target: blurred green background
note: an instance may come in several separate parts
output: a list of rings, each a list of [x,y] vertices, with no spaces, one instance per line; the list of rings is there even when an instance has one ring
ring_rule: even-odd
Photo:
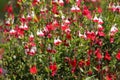
[[[0,0],[0,19],[4,18],[4,13],[5,13],[3,9],[4,9],[7,4],[9,0]]]

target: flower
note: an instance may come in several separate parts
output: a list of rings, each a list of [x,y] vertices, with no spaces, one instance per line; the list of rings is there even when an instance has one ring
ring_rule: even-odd
[[[54,4],[58,3],[58,0],[52,0],[52,4]]]
[[[88,58],[85,62],[85,66],[90,66],[91,62],[90,63],[90,58]]]
[[[17,33],[16,32],[14,29],[11,29],[9,33],[11,34],[9,35],[13,35]]]
[[[119,60],[120,60],[120,49],[116,55],[116,59]]]
[[[37,73],[37,69],[35,65],[31,67],[30,70],[31,75],[32,74],[36,74]]]
[[[104,57],[104,59],[110,61],[111,59],[111,57],[109,53],[108,52],[107,50],[106,53]]]
[[[92,70],[90,70],[86,73],[89,75],[92,75],[93,74]]]
[[[95,15],[93,19],[93,22],[98,22],[98,19],[96,15]]]
[[[100,18],[98,18],[98,24],[103,24],[104,23],[102,19]]]
[[[29,52],[29,55],[33,56],[34,54],[35,56],[36,51],[36,47],[32,47]]]
[[[96,58],[98,59],[102,59],[102,54],[100,53],[100,49],[98,47],[95,52]]]
[[[74,6],[72,6],[71,11],[72,12],[80,12],[80,8],[76,5]]]
[[[92,32],[87,31],[86,33],[87,39],[89,39],[93,41],[95,40],[96,36],[95,32],[91,31]]]
[[[38,30],[37,33],[38,36],[43,37],[45,34],[42,32],[44,31]]]
[[[54,14],[58,14],[58,12],[57,7],[58,9],[57,5],[53,5],[52,10],[52,11]]]
[[[77,60],[75,59],[71,60],[70,59],[70,64],[72,67],[72,68],[71,72],[74,73],[77,65]]]
[[[63,0],[59,0],[58,3],[61,5],[59,6],[64,6],[64,1]]]
[[[33,6],[37,5],[40,1],[41,0],[33,0],[32,5],[33,3]]]
[[[112,36],[110,36],[110,43],[113,43],[114,41],[114,37]]]
[[[91,13],[87,7],[85,5],[83,8],[82,14],[88,18],[89,19],[91,19],[92,18]]]
[[[97,10],[98,13],[102,13],[102,8],[100,7],[98,7]]]
[[[12,5],[11,5],[7,7],[7,12],[9,13],[13,13],[13,9]]]
[[[55,75],[57,71],[57,67],[56,63],[52,63],[49,65],[49,69],[52,71],[51,75],[54,76],[55,76]]]
[[[24,15],[22,15],[22,17],[20,19],[21,22],[24,23],[26,22],[26,19]]]
[[[2,67],[1,69],[0,67],[0,75],[2,75],[3,71]]]
[[[78,6],[80,6],[82,0],[76,0],[77,7]]]
[[[80,66],[78,67],[83,67],[85,65],[85,61],[84,60],[80,60],[78,64]]]
[[[34,35],[31,33],[29,36],[29,41],[33,41],[34,39]]]
[[[118,31],[118,27],[117,29],[116,24],[114,24],[111,28],[110,32],[110,36],[114,36]]]
[[[111,75],[107,74],[109,75],[106,75],[106,80],[113,80]]]
[[[54,45],[59,45],[63,42],[58,38],[56,39],[54,39]]]
[[[24,24],[23,28],[24,30],[28,30],[28,28],[27,24]]]
[[[9,19],[5,21],[6,26],[10,26],[10,18],[7,18]]]
[[[100,24],[98,24],[98,31],[103,31],[104,29],[104,27]]]
[[[61,27],[61,28],[64,32],[66,29],[69,29],[69,26],[65,24],[62,24]]]

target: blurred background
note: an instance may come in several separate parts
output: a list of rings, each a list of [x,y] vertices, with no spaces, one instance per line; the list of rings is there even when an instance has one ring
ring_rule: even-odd
[[[5,11],[5,7],[6,7],[9,0],[0,0],[0,19],[3,19],[4,17]]]

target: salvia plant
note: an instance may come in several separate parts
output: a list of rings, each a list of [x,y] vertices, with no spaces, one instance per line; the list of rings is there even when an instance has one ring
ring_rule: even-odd
[[[0,76],[1,80],[120,80],[120,33],[119,29],[120,23],[120,4],[119,0],[14,0],[9,0],[8,4],[4,6],[5,7],[1,10],[6,12],[1,20],[0,25]]]

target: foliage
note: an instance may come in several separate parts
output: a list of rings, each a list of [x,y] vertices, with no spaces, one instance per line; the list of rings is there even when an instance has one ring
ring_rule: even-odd
[[[10,3],[6,9],[5,17],[4,21],[0,23],[0,30],[3,36],[2,37],[0,47],[0,62],[1,66],[0,71],[1,79],[20,80],[57,80],[55,79],[62,80],[115,80],[119,80],[120,76],[120,47],[119,29],[120,23],[119,24],[120,18],[120,9],[119,2],[116,0],[109,1],[111,0],[40,0],[42,1],[36,0],[17,0],[14,6]]]

